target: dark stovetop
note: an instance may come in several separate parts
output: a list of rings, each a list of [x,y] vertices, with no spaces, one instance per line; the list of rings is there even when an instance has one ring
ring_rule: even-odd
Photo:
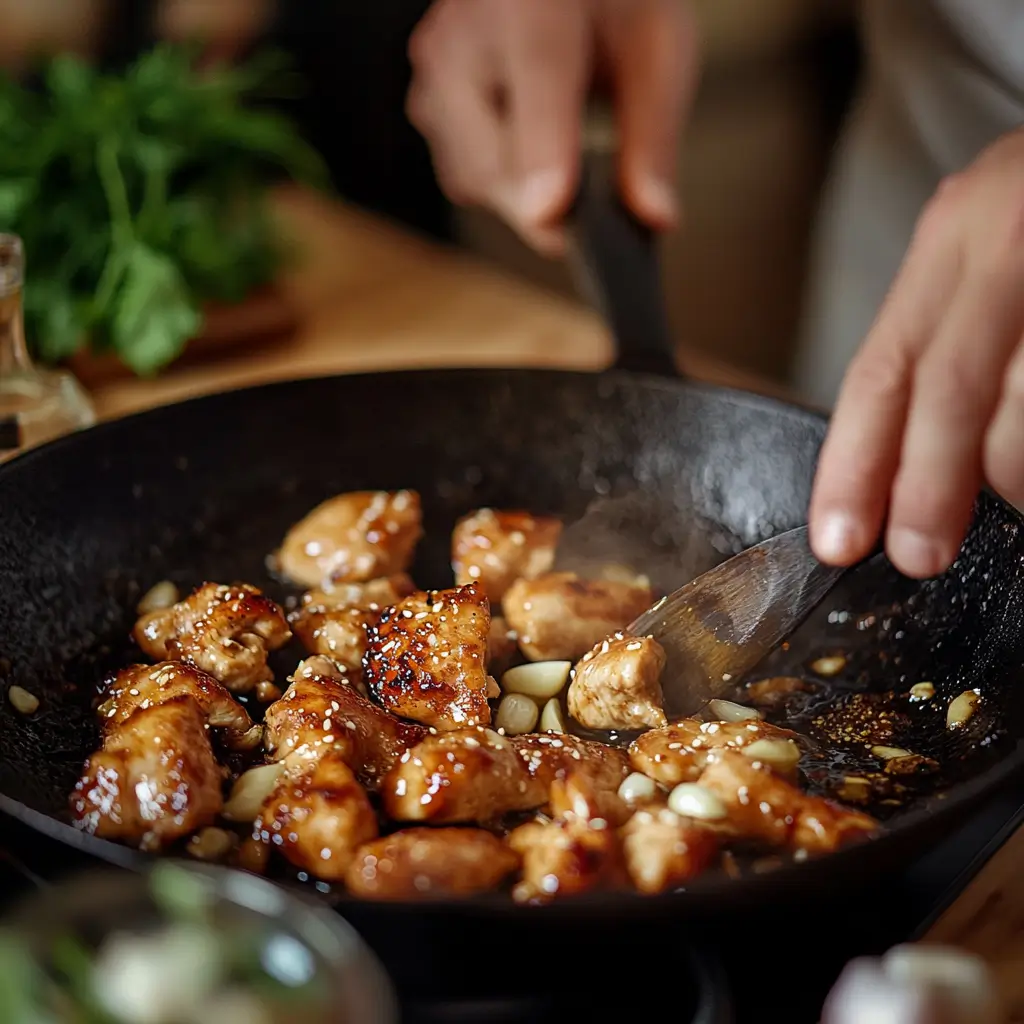
[[[528,993],[467,1000],[403,998],[403,1024],[511,1024],[569,1020],[662,1015],[665,998],[674,998],[674,1020],[706,1024],[745,1024],[774,1014],[796,1024],[814,1024],[826,994],[844,964],[852,957],[875,954],[924,932],[1024,818],[1024,782],[984,804],[967,824],[902,873],[851,891],[849,882],[828,901],[814,904],[814,910],[756,916],[726,945],[703,942],[700,936],[671,934],[653,927],[638,934],[628,956],[616,952],[603,959],[592,951],[575,959],[570,948],[555,962],[538,962],[537,950],[523,949],[520,963],[494,964],[495,975],[529,972]],[[34,887],[90,864],[86,859],[0,815],[0,912]]]

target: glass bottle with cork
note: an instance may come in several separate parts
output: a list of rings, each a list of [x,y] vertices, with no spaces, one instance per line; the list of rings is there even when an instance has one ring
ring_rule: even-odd
[[[24,332],[23,297],[25,258],[21,239],[16,235],[0,233],[0,462],[20,451],[94,424],[95,414],[90,399],[76,379],[69,372],[37,368],[30,357]]]

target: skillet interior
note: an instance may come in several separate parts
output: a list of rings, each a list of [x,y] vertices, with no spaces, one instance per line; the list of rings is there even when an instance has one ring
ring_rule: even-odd
[[[281,597],[263,562],[289,525],[321,499],[347,489],[412,487],[424,496],[426,534],[413,573],[422,586],[449,582],[447,542],[453,520],[470,508],[491,503],[577,517],[595,496],[644,491],[644,522],[658,522],[667,547],[699,541],[709,562],[803,521],[824,421],[816,415],[739,393],[623,375],[474,370],[412,372],[299,381],[201,399],[97,428],[22,457],[0,471],[0,685],[20,684],[42,698],[42,710],[29,720],[0,704],[0,810],[61,816],[81,762],[97,742],[89,701],[104,672],[132,659],[126,637],[139,593],[166,577],[187,588],[205,579],[246,579]],[[1019,586],[1024,550],[1019,518],[997,500],[983,497],[974,529],[956,568],[940,580],[918,585],[902,579],[882,560],[851,574],[843,588],[801,632],[809,648],[869,641],[851,661],[849,685],[876,689],[930,678],[944,697],[978,685],[986,699],[972,730],[951,741],[938,714],[915,721],[916,751],[941,757],[952,781],[967,780],[947,795],[894,816],[890,836],[865,848],[734,884],[715,877],[676,898],[638,903],[670,905],[811,879],[813,873],[879,862],[923,830],[971,807],[979,795],[1023,761],[1018,738],[1024,736],[1024,589]],[[855,631],[854,619],[829,622],[829,612],[844,608],[890,616],[886,631]],[[515,912],[506,897],[463,903],[463,912]],[[94,841],[86,848],[124,863],[132,860],[128,850]],[[604,897],[572,905],[603,912],[619,901]]]

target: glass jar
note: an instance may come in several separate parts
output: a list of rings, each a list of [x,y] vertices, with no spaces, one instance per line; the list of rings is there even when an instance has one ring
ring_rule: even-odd
[[[396,1002],[386,973],[365,944],[341,917],[311,896],[291,892],[263,878],[228,868],[163,860],[141,875],[111,868],[89,872],[38,893],[0,925],[0,1020],[31,1024],[300,1024],[397,1024]]]
[[[16,235],[0,234],[0,460],[25,449],[93,424],[96,417],[90,399],[73,375],[64,371],[38,369],[30,358],[24,333],[23,298],[25,262],[21,239]]]

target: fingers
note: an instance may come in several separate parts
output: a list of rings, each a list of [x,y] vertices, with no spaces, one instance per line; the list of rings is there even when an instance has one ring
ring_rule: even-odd
[[[825,563],[848,566],[869,554],[882,529],[892,485],[899,466],[903,432],[909,407],[915,365],[938,326],[959,278],[959,257],[954,224],[940,202],[925,213],[904,262],[871,332],[846,374],[819,461],[809,512],[810,542],[815,555]]]
[[[679,0],[648,0],[638,3],[627,0],[604,0],[600,39],[609,62],[618,121],[620,148],[619,174],[624,198],[633,211],[654,228],[670,228],[677,220],[676,175],[679,136],[695,90],[699,70],[697,30],[690,5]]]
[[[428,140],[439,185],[454,203],[483,204],[501,188],[506,176],[501,120],[495,97],[498,82],[494,56],[487,48],[487,36],[480,33],[479,7],[474,7],[474,0],[445,0],[433,6],[410,39],[409,55],[415,71],[406,106],[409,120]]]
[[[409,47],[414,74],[408,102],[409,119],[428,139],[440,185],[452,201],[487,207],[500,215],[534,247],[553,253],[560,250],[563,240],[557,224],[572,201],[578,175],[582,113],[589,76],[590,37],[587,10],[578,0],[438,0],[414,34]]]
[[[589,21],[581,4],[538,0],[515,0],[516,7],[505,23],[506,44],[507,120],[509,137],[510,193],[504,203],[515,228],[537,247],[550,252],[560,251],[563,237],[556,226],[572,203],[578,180],[583,114],[590,77],[591,34]]]
[[[453,201],[486,206],[500,214],[534,247],[553,254],[564,248],[559,223],[571,204],[578,182],[583,115],[591,77],[591,58],[598,35],[609,55],[619,121],[621,151],[620,174],[624,196],[636,213],[655,228],[669,227],[676,219],[675,172],[678,133],[696,81],[696,34],[688,3],[677,0],[437,0],[411,39],[410,52],[414,73],[408,104],[409,118],[428,140],[441,186]]]
[[[1019,343],[1006,372],[1001,400],[986,437],[983,458],[985,474],[990,485],[1003,497],[1020,510],[1024,511],[1024,338]]]
[[[913,400],[903,441],[900,468],[893,486],[886,547],[891,560],[905,575],[921,578],[937,575],[953,563],[968,528],[975,498],[982,483],[982,462],[986,431],[1000,397],[1000,387],[1007,362],[1019,339],[1024,309],[1024,283],[1014,266],[990,272],[969,273],[964,278],[937,335],[920,362],[914,381]]]

